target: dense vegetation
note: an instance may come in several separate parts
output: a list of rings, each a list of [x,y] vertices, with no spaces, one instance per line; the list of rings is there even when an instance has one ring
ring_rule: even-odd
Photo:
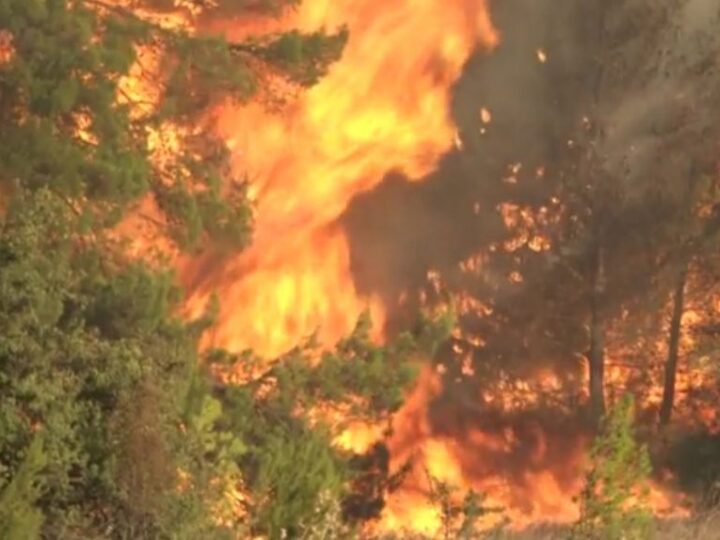
[[[0,540],[66,539],[316,538],[352,537],[359,522],[378,516],[390,471],[375,474],[373,456],[355,456],[331,444],[343,426],[323,422],[323,413],[341,410],[348,419],[386,419],[401,406],[403,393],[414,381],[416,355],[431,356],[450,335],[450,317],[422,318],[413,330],[380,347],[370,340],[370,320],[361,316],[354,333],[326,352],[310,340],[273,361],[219,350],[198,353],[199,336],[213,324],[216,304],[200,319],[188,321],[177,316],[183,295],[172,272],[158,260],[131,258],[120,225],[150,199],[158,209],[153,219],[179,251],[205,247],[243,249],[252,237],[253,211],[242,180],[231,177],[228,148],[214,133],[211,112],[219,103],[264,100],[270,105],[286,98],[281,92],[314,86],[341,55],[348,32],[305,34],[297,31],[230,42],[166,23],[183,10],[170,0],[142,0],[129,8],[110,0],[0,0]],[[549,253],[528,244],[489,259],[486,275],[522,274],[524,283],[516,288],[488,286],[492,314],[480,323],[485,339],[477,377],[514,369],[497,358],[571,357],[582,349],[590,369],[588,419],[602,427],[593,447],[585,491],[580,494],[581,520],[568,534],[576,538],[648,538],[653,526],[644,508],[630,505],[634,490],[651,471],[647,450],[634,436],[631,401],[622,401],[606,415],[604,371],[609,341],[619,330],[643,328],[645,314],[670,312],[664,394],[658,420],[669,424],[673,409],[681,323],[690,279],[714,288],[720,215],[717,191],[717,122],[708,114],[718,103],[717,35],[688,50],[684,39],[702,33],[671,9],[649,12],[641,0],[595,4],[599,32],[586,45],[593,62],[582,80],[585,116],[572,145],[547,171],[548,180],[515,189],[507,198],[531,216],[521,234],[544,236],[554,248]],[[472,538],[477,518],[486,511],[478,494],[456,495],[449,486],[430,478],[431,498],[441,509],[444,537]],[[236,2],[189,2],[208,18],[244,8],[277,13],[298,1]],[[654,96],[650,110],[674,107],[663,121],[618,120],[611,115],[640,94]],[[644,155],[627,154],[616,133],[651,140]],[[664,77],[689,80],[679,98],[666,96]],[[634,24],[642,20],[653,27],[642,47]],[[133,90],[130,80],[141,81],[142,92]],[[473,313],[460,322],[472,327]],[[540,219],[555,207],[553,219]]]

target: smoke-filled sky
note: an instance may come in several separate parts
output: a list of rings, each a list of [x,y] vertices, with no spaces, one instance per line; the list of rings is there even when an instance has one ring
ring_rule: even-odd
[[[422,284],[429,269],[452,271],[463,260],[508,234],[496,206],[501,202],[530,200],[543,193],[543,179],[536,178],[536,167],[551,165],[580,119],[580,89],[586,82],[583,68],[587,60],[583,41],[588,32],[586,18],[579,3],[571,0],[504,0],[491,4],[492,18],[501,35],[500,45],[490,53],[480,51],[469,61],[453,92],[452,115],[462,141],[462,148],[446,156],[424,182],[406,183],[399,174],[389,174],[384,182],[373,191],[356,198],[342,219],[349,232],[356,281],[361,292],[380,292],[392,306],[402,291]],[[514,163],[523,163],[515,186],[501,181]],[[480,112],[483,107],[491,114],[489,124],[483,125]],[[538,57],[538,51],[547,56],[543,64]]]
[[[354,199],[342,220],[349,233],[355,281],[362,293],[380,293],[392,307],[402,292],[422,285],[429,269],[440,270],[450,280],[459,262],[505,237],[505,228],[496,207],[501,202],[547,204],[547,184],[568,159],[568,141],[578,135],[585,115],[601,122],[605,131],[598,145],[606,170],[642,194],[643,181],[659,181],[658,170],[666,175],[685,174],[693,141],[707,126],[696,123],[679,128],[689,107],[706,107],[704,114],[693,114],[712,123],[715,112],[705,79],[714,75],[711,63],[720,33],[712,31],[720,9],[712,0],[690,0],[682,10],[670,11],[638,0],[620,1],[604,20],[599,17],[598,3],[567,0],[504,0],[490,3],[493,22],[500,32],[500,45],[490,53],[479,52],[469,61],[453,92],[452,115],[463,143],[462,148],[444,157],[435,172],[422,182],[406,183],[400,174],[389,174],[377,188]],[[522,163],[516,185],[503,182],[511,165]],[[599,50],[607,64],[599,75],[592,58]],[[479,115],[482,108],[490,112],[491,120],[484,126]],[[535,171],[542,166],[545,174],[539,179]],[[680,139],[684,140],[683,153],[676,147]],[[675,145],[675,153],[665,151],[669,144]]]

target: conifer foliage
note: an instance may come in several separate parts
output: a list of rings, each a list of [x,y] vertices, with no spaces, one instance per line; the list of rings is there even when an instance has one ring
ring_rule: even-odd
[[[46,186],[82,214],[88,224],[110,227],[122,219],[130,206],[146,194],[153,194],[176,241],[189,248],[204,238],[220,238],[241,246],[248,239],[252,215],[240,181],[228,182],[228,154],[203,115],[221,100],[247,101],[262,90],[263,73],[271,69],[275,76],[304,87],[315,83],[341,54],[347,35],[343,28],[336,34],[296,32],[253,38],[244,43],[229,43],[220,37],[195,35],[181,27],[174,28],[162,22],[173,2],[132,2],[132,10],[122,2],[99,0],[3,0],[0,4],[0,29],[6,41],[6,60],[0,64],[0,136],[4,142],[0,151],[0,184],[16,183],[31,190]],[[177,140],[171,154],[161,151],[169,144],[162,136],[170,125]],[[144,92],[131,92],[126,83],[129,74],[140,80]],[[148,11],[156,16],[137,16]],[[163,159],[150,159],[160,152]]]
[[[596,437],[590,453],[591,467],[587,474],[585,486],[580,496],[581,517],[573,533],[575,539],[630,539],[644,540],[652,537],[652,515],[643,504],[647,489],[645,483],[651,471],[650,459],[646,447],[636,440],[633,428],[634,407],[632,398],[626,395],[606,416],[600,434]]]

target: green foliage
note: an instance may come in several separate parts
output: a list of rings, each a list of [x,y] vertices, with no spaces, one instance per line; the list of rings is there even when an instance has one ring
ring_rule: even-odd
[[[35,436],[27,449],[25,457],[19,466],[15,475],[7,484],[0,483],[0,538],[11,540],[32,540],[40,538],[40,532],[44,518],[43,514],[36,506],[39,499],[42,495],[43,487],[41,476],[42,470],[47,466],[47,458],[43,451],[42,434]]]
[[[242,477],[251,495],[245,506],[255,532],[278,538],[285,534],[293,535],[326,529],[325,515],[319,508],[336,507],[352,487],[353,470],[350,464],[352,456],[333,447],[332,439],[344,429],[345,423],[333,423],[331,427],[323,423],[322,411],[341,411],[347,421],[383,419],[399,407],[402,395],[414,379],[413,357],[421,351],[419,342],[432,343],[428,335],[441,336],[440,322],[426,321],[425,333],[413,337],[406,335],[384,347],[375,345],[369,340],[370,321],[366,313],[360,319],[353,334],[338,343],[334,350],[320,353],[309,343],[272,362],[263,369],[263,361],[248,354],[236,357],[220,351],[210,351],[204,365],[220,370],[229,369],[244,382],[215,388],[213,402],[214,433],[227,432],[242,441],[242,453],[235,453]],[[213,390],[200,377],[192,386],[187,399],[191,409],[201,408]],[[218,415],[217,401],[222,404],[222,413]],[[311,412],[321,412],[315,421]]]
[[[15,457],[24,451],[36,425],[42,425],[49,466],[43,476],[46,488],[38,507],[45,517],[47,530],[79,530],[84,535],[102,537],[104,529],[132,538],[179,537],[222,537],[224,529],[213,524],[206,508],[223,506],[225,491],[218,478],[246,485],[251,495],[247,505],[254,529],[275,536],[301,527],[312,528],[323,515],[316,510],[326,496],[337,503],[350,487],[349,457],[330,443],[343,426],[330,431],[312,422],[306,414],[319,404],[346,410],[348,419],[379,419],[395,411],[414,376],[411,359],[420,350],[417,342],[432,344],[427,335],[405,336],[386,347],[375,346],[369,339],[370,320],[362,316],[355,331],[332,351],[320,353],[310,343],[275,361],[260,377],[250,377],[261,361],[251,356],[233,357],[219,351],[210,352],[205,368],[197,368],[196,336],[212,317],[185,325],[170,316],[178,299],[170,275],[153,271],[143,265],[123,263],[121,256],[105,257],[94,244],[83,249],[72,232],[77,216],[51,192],[43,189],[18,195],[8,209],[0,238],[0,330],[4,337],[0,345],[0,397],[3,403],[0,461],[7,481],[20,482],[23,464]],[[249,374],[245,384],[218,387],[210,371],[229,367]],[[423,331],[437,339],[443,334],[428,320]],[[189,488],[177,492],[179,470],[189,479]]]
[[[170,520],[167,515],[177,507],[187,506],[191,501],[174,492],[176,469],[191,458],[204,458],[180,431],[182,393],[196,361],[194,334],[168,315],[176,299],[167,277],[135,265],[120,265],[116,271],[100,272],[94,247],[82,251],[70,232],[77,216],[53,194],[43,189],[13,199],[0,234],[0,333],[0,398],[4,405],[1,417],[0,463],[5,485],[25,485],[27,465],[20,459],[28,450],[39,425],[47,464],[43,471],[43,492],[36,505],[45,517],[44,531],[80,530],[83,537],[103,536],[104,529],[135,537],[152,537],[188,526],[208,530],[215,528],[205,512]],[[205,497],[212,504],[212,496],[200,484],[190,497]],[[199,521],[188,524],[189,516]]]
[[[646,447],[635,440],[633,429],[633,398],[627,395],[608,413],[601,432],[594,441],[591,452],[592,466],[587,474],[585,486],[580,496],[581,516],[573,531],[573,539],[595,539],[622,540],[629,539],[644,540],[653,537],[652,514],[642,505],[647,489],[643,485],[651,471],[649,456]]]
[[[253,520],[273,538],[280,538],[283,530],[292,532],[300,522],[312,516],[321,494],[329,494],[333,499],[338,497],[344,483],[343,470],[338,457],[331,447],[329,437],[321,431],[308,429],[298,425],[294,431],[283,427],[273,430],[263,442],[261,456],[256,449],[257,467],[252,483],[255,496],[266,501],[253,516]]]
[[[86,222],[97,228],[113,226],[143,197],[152,196],[164,214],[162,221],[181,248],[193,248],[208,238],[243,247],[250,236],[252,210],[244,189],[237,188],[230,173],[229,152],[206,119],[210,107],[226,100],[246,101],[263,89],[262,75],[269,67],[290,81],[305,87],[315,83],[341,54],[347,33],[305,35],[292,31],[261,45],[232,44],[217,36],[191,35],[183,31],[168,29],[125,8],[101,0],[28,2],[24,0],[1,0],[0,7],[0,30],[10,37],[14,53],[0,67],[0,136],[5,142],[0,149],[0,187],[14,182],[31,189],[47,187],[86,216]],[[140,62],[140,76],[150,92],[160,94],[159,106],[149,106],[141,97],[128,95],[121,83],[129,75],[143,47],[161,58],[159,69],[150,71]],[[149,150],[150,136],[174,127],[192,127],[178,133],[180,146],[158,161]],[[162,10],[173,7],[146,0],[135,7]]]
[[[328,66],[340,57],[348,38],[347,28],[343,28],[336,34],[328,36],[323,32],[316,32],[309,34],[305,34],[295,31],[282,34],[262,46],[259,53],[267,62],[279,68],[281,72],[286,74],[289,80],[302,86],[311,86],[315,84],[326,74]]]
[[[130,266],[121,273],[105,279],[88,307],[87,317],[88,323],[98,328],[102,335],[115,339],[127,337],[139,332],[147,334],[155,331],[169,317],[169,308],[179,297],[171,275],[166,273],[152,273],[140,263]]]
[[[128,71],[135,58],[133,41],[127,37],[131,31],[119,22],[107,28],[106,39],[94,44],[93,34],[101,29],[102,22],[94,12],[77,3],[72,7],[66,1],[30,2],[38,9],[29,9],[26,1],[4,0],[1,11],[7,15],[1,19],[8,25],[3,29],[11,34],[14,51],[12,59],[0,69],[0,86],[3,90],[2,119],[2,136],[5,141],[0,158],[3,181],[17,179],[24,185],[35,188],[52,184],[53,189],[69,197],[77,197],[87,194],[102,200],[113,200],[121,204],[138,197],[146,191],[149,184],[147,161],[129,134],[128,108],[116,105],[117,79]],[[77,133],[87,118],[87,134],[98,141],[95,145],[85,141]],[[122,32],[124,38],[111,39],[114,31]]]
[[[166,59],[170,73],[167,80],[161,112],[164,117],[174,117],[190,120],[195,118],[198,112],[204,111],[208,106],[224,99],[233,99],[244,102],[257,91],[257,83],[250,68],[233,56],[230,46],[225,40],[219,37],[194,37],[179,33],[172,36],[172,54]],[[193,92],[188,92],[188,88],[192,88]]]
[[[227,505],[227,487],[251,478],[253,487],[275,500],[264,505],[267,529],[291,525],[312,506],[317,491],[341,489],[343,468],[327,434],[294,417],[290,406],[276,410],[280,421],[254,423],[256,400],[251,388],[235,388],[226,396],[214,396],[209,370],[198,368],[197,339],[212,315],[186,324],[173,317],[180,295],[171,273],[125,259],[120,245],[105,234],[149,195],[164,214],[160,221],[180,246],[189,249],[208,239],[239,247],[248,240],[253,219],[244,184],[230,177],[229,151],[204,119],[208,108],[224,100],[246,101],[262,89],[262,74],[270,66],[278,75],[305,86],[314,82],[339,55],[345,40],[322,34],[274,36],[262,50],[232,45],[220,37],[196,35],[162,26],[153,18],[103,0],[0,0],[0,30],[11,45],[10,55],[0,66],[0,189],[4,194],[0,235],[0,395],[0,482],[4,511],[13,511],[13,518],[0,521],[7,530],[21,527],[29,538],[36,535],[129,538],[222,538],[229,529],[214,522],[214,515],[230,516],[228,526],[240,526]],[[144,84],[161,97],[158,105],[149,107],[137,96],[127,94],[121,82],[137,67]],[[298,364],[284,371],[288,396],[277,397],[267,409],[291,403],[297,393],[311,394],[293,374],[303,374]],[[151,152],[150,135],[176,130],[180,147],[167,153],[164,139]],[[149,73],[137,54],[143,49],[159,56],[161,66]],[[146,0],[133,6],[153,11],[176,10],[173,3]],[[293,463],[302,460],[314,471],[307,481]],[[292,502],[295,488],[308,495],[306,505]],[[42,449],[35,443],[37,426],[42,427]],[[42,463],[42,494],[37,489],[37,473]]]
[[[478,536],[477,523],[478,519],[489,512],[494,512],[500,510],[483,506],[483,497],[471,489],[467,491],[462,499],[458,501],[457,489],[445,482],[439,480],[428,473],[428,478],[430,485],[429,497],[431,503],[439,508],[441,520],[441,537],[446,540],[455,539],[469,540]]]

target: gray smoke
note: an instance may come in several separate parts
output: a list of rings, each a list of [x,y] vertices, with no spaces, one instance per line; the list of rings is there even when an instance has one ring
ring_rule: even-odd
[[[463,148],[444,156],[435,172],[422,183],[406,183],[400,174],[392,173],[373,191],[356,198],[342,219],[350,238],[354,277],[361,292],[381,294],[391,310],[402,293],[422,287],[428,269],[439,270],[447,281],[459,280],[457,265],[461,260],[505,238],[506,232],[496,208],[501,201],[539,206],[547,203],[548,185],[568,171],[569,143],[582,132],[583,118],[587,116],[604,129],[595,144],[608,175],[625,184],[625,192],[643,194],[648,186],[663,179],[670,183],[686,173],[691,157],[707,167],[715,159],[720,95],[718,64],[720,58],[719,5],[715,0],[497,0],[491,3],[492,18],[501,35],[501,44],[490,54],[480,51],[471,58],[454,90],[451,113],[463,140]],[[501,181],[515,162],[523,164],[515,184]],[[480,108],[488,108],[493,118],[481,134]],[[482,280],[498,283],[489,266]],[[538,61],[538,49],[548,57],[545,63]],[[543,177],[536,176],[537,167],[546,169]]]
[[[470,59],[453,93],[452,115],[463,141],[463,148],[443,157],[435,172],[422,183],[405,183],[400,174],[392,174],[375,190],[356,199],[342,220],[350,236],[354,276],[360,291],[380,293],[392,308],[403,291],[412,291],[423,285],[428,269],[440,270],[448,280],[457,279],[458,262],[496,242],[503,240],[507,233],[497,210],[499,202],[543,204],[547,195],[546,182],[552,171],[552,165],[564,156],[569,138],[581,121],[587,84],[588,42],[592,32],[592,18],[587,16],[587,8],[575,0],[499,0],[491,5],[492,18],[501,35],[501,44],[490,54],[480,51]],[[503,182],[511,164],[522,163],[516,184]],[[490,111],[492,118],[482,134],[480,116],[481,107]],[[545,178],[536,176],[537,167],[546,167]],[[544,64],[538,57],[538,49],[547,56]]]

